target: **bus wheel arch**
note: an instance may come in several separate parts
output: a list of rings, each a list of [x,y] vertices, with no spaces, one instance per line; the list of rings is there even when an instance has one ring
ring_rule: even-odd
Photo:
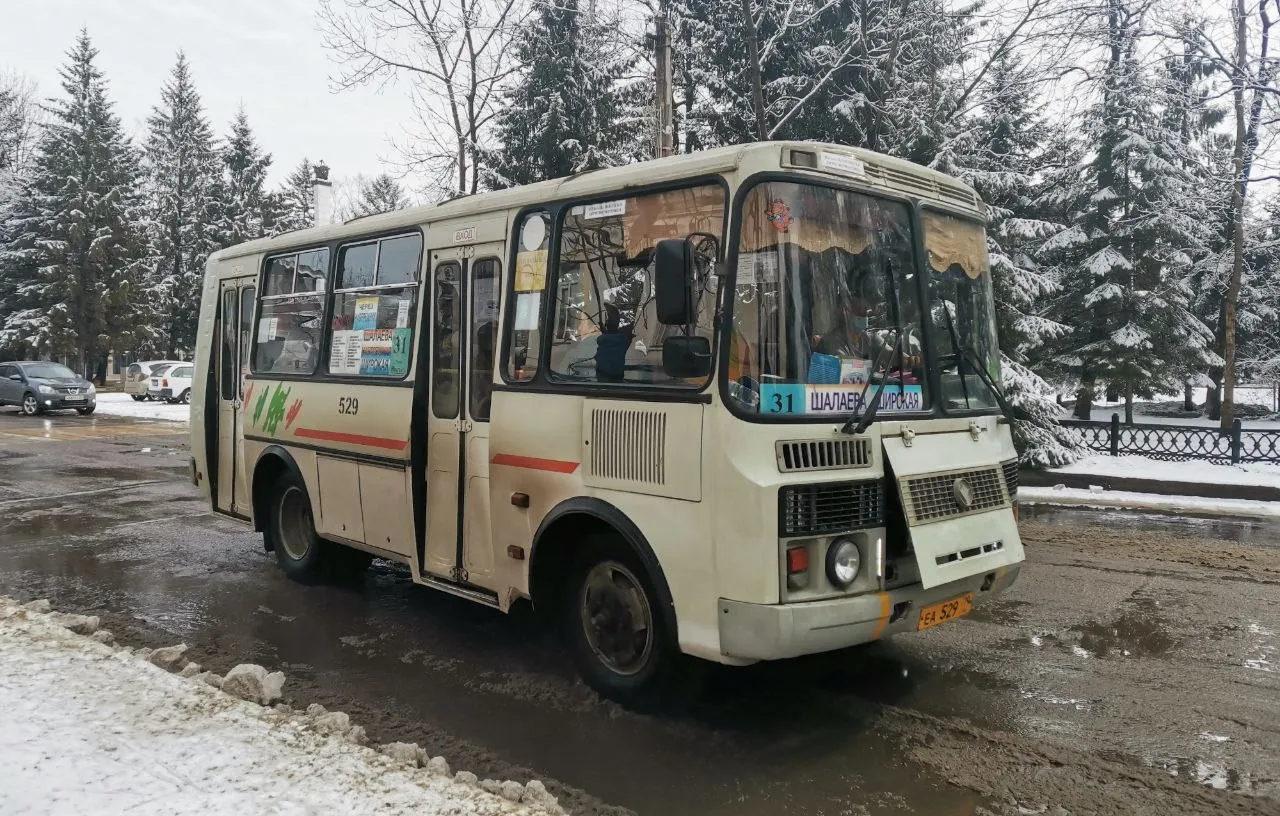
[[[251,486],[254,531],[263,532],[264,549],[269,552],[274,551],[274,542],[267,522],[270,515],[270,503],[277,480],[285,473],[292,473],[305,484],[299,468],[291,455],[280,446],[273,445],[268,447],[260,454],[254,468]]]
[[[559,626],[579,675],[600,694],[630,707],[646,707],[667,698],[683,659],[679,652],[677,623],[670,590],[652,549],[638,529],[619,510],[598,499],[576,498],[559,505],[540,525],[530,560],[530,590],[535,610],[551,613],[548,617]]]

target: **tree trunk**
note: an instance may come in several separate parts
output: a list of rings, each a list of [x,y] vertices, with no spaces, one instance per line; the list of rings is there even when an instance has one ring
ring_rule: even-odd
[[[1232,191],[1230,216],[1232,220],[1232,267],[1225,304],[1223,393],[1220,426],[1223,430],[1230,429],[1234,416],[1234,389],[1236,378],[1236,358],[1237,354],[1236,331],[1237,306],[1243,273],[1244,257],[1244,213],[1245,153],[1247,132],[1244,94],[1245,88],[1245,65],[1247,57],[1247,25],[1245,0],[1236,0],[1236,62],[1232,78],[1235,121],[1235,140],[1233,160],[1234,181]]]
[[[1077,395],[1073,416],[1078,419],[1087,420],[1091,419],[1092,404],[1095,391],[1095,379],[1090,375],[1086,375],[1082,380]]]
[[[1194,391],[1192,383],[1189,382],[1184,385],[1184,394],[1183,409],[1187,412],[1195,411],[1194,398]]]
[[[1132,386],[1130,385],[1125,388],[1125,424],[1130,425],[1134,424],[1133,403],[1133,393]]]
[[[751,7],[751,0],[741,0],[743,33],[746,44],[752,90],[752,101],[756,123],[756,140],[765,142],[767,135],[762,86],[761,67],[759,63],[757,32]]]

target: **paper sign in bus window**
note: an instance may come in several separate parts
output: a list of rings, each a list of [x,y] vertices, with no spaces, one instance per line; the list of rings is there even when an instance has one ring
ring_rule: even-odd
[[[761,386],[760,412],[767,414],[802,415],[841,415],[860,414],[866,409],[867,401],[874,397],[877,385],[772,384],[766,383]],[[923,410],[923,386],[888,384],[880,394],[879,413],[911,412]]]
[[[386,376],[391,374],[391,365],[393,330],[389,329],[362,330],[359,364],[359,373],[363,375]]]
[[[377,295],[370,297],[360,297],[356,299],[353,328],[357,330],[376,329],[380,299]]]
[[[359,374],[362,342],[361,332],[353,330],[333,331],[330,356],[330,373],[352,375]]]
[[[398,303],[396,319],[396,328],[398,329],[407,327],[409,322],[409,313],[411,302],[408,297],[404,297]]]
[[[516,301],[516,312],[514,322],[514,329],[520,331],[530,331],[538,329],[540,316],[540,306],[541,292],[527,292],[518,295]]]
[[[389,375],[400,377],[407,375],[410,364],[410,352],[412,345],[413,330],[406,328],[396,328],[392,334],[391,351],[389,367]]]
[[[519,252],[516,257],[515,284],[515,292],[541,292],[545,286],[547,260],[548,256],[547,250]]]

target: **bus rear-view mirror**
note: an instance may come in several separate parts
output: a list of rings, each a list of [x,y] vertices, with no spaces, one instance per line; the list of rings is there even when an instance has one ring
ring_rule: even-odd
[[[709,338],[698,336],[678,336],[666,338],[663,343],[663,355],[662,362],[664,373],[669,377],[677,379],[695,379],[704,378],[711,373],[712,356]]]
[[[692,242],[686,239],[665,239],[658,242],[655,249],[655,265],[654,282],[657,320],[664,325],[677,326],[690,325],[694,320],[694,252]]]

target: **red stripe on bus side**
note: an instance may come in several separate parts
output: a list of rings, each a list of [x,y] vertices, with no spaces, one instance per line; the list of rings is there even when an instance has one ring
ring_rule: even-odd
[[[495,454],[492,458],[491,463],[497,465],[504,465],[513,467],[549,471],[559,473],[572,473],[579,467],[579,463],[566,461],[546,459],[508,454]]]
[[[392,450],[402,450],[408,445],[407,440],[400,440],[366,435],[327,431],[305,428],[299,428],[294,431],[295,436],[333,442],[362,445]]]

